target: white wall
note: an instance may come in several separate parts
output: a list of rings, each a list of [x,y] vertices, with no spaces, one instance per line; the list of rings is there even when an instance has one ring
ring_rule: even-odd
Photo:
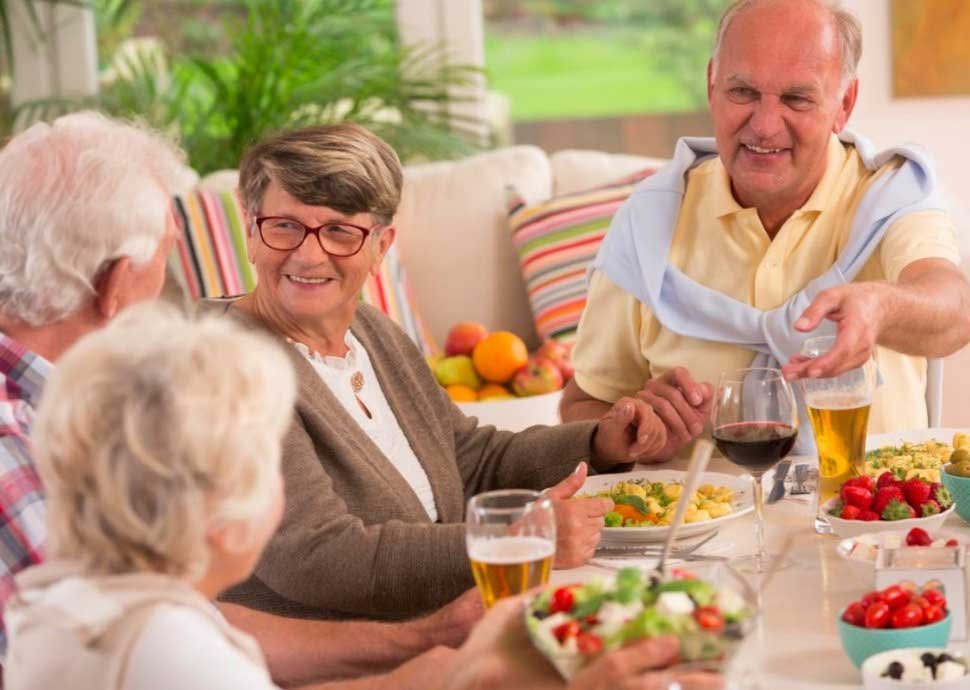
[[[970,97],[895,99],[892,94],[892,62],[889,0],[844,0],[843,4],[855,12],[863,24],[863,55],[859,70],[860,86],[859,100],[850,125],[882,147],[911,140],[921,144],[933,154],[937,162],[939,176],[955,205],[954,214],[960,228],[965,270],[970,268],[970,214],[966,211],[970,203]],[[947,360],[945,372],[944,403],[944,425],[970,427],[970,348],[966,348]]]

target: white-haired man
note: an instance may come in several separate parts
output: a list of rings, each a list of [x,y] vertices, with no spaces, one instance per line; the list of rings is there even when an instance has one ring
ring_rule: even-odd
[[[782,366],[788,378],[834,376],[875,356],[885,383],[872,399],[870,429],[874,432],[927,427],[924,389],[928,357],[942,357],[970,341],[970,286],[960,270],[954,229],[939,198],[931,165],[918,149],[904,147],[876,155],[864,138],[844,131],[859,89],[855,73],[861,52],[861,27],[855,18],[836,3],[819,0],[740,0],[725,10],[708,70],[708,93],[716,138],[680,140],[672,164],[639,187],[618,213],[597,259],[575,352],[576,375],[563,397],[563,419],[596,418],[617,397],[635,394],[653,405],[668,427],[668,444],[654,459],[667,460],[703,431],[718,373],[759,363]],[[828,354],[809,361],[798,356],[802,341],[811,334],[837,333],[836,345]]]
[[[64,116],[50,125],[39,124],[16,136],[0,152],[0,611],[12,592],[14,574],[43,559],[47,529],[44,491],[32,460],[28,439],[33,412],[55,361],[80,337],[103,327],[127,305],[157,297],[164,281],[166,259],[178,232],[171,209],[171,193],[185,188],[190,170],[184,166],[182,153],[161,135],[90,112]],[[431,616],[400,624],[360,622],[341,623],[287,619],[231,605],[223,606],[227,618],[260,640],[276,678],[291,685],[321,678],[349,677],[386,670],[437,645],[458,645],[481,614],[481,604],[473,591]],[[410,666],[408,673],[430,673],[434,665]],[[0,626],[0,655],[7,644]]]

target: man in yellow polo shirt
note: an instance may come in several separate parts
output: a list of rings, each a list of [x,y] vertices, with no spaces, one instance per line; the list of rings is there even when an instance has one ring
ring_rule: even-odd
[[[777,310],[813,280],[830,270],[845,249],[868,190],[900,169],[904,159],[895,157],[874,168],[865,165],[858,146],[839,139],[855,103],[858,86],[855,71],[861,51],[861,29],[854,16],[823,0],[743,0],[732,5],[723,15],[707,77],[718,153],[687,171],[682,199],[673,221],[665,267],[679,270],[687,279],[758,310]],[[928,208],[893,217],[879,244],[851,282],[821,291],[792,326],[794,331],[810,332],[825,320],[835,321],[839,340],[830,355],[808,362],[795,358],[784,366],[787,377],[833,376],[875,356],[885,383],[874,395],[869,430],[879,432],[927,427],[925,358],[949,355],[970,341],[970,286],[957,266],[960,258],[952,222],[942,210]],[[561,408],[564,421],[597,417],[616,398],[635,394],[652,404],[668,426],[669,445],[654,458],[668,459],[704,430],[715,382],[722,371],[750,366],[757,352],[746,347],[677,333],[631,292],[597,269],[591,276],[589,298],[580,325],[574,356],[577,374],[565,391]],[[614,236],[618,219],[635,217],[632,233],[655,233],[654,218],[640,197],[638,211],[622,208],[609,234]],[[676,294],[677,309],[691,317],[691,306]]]

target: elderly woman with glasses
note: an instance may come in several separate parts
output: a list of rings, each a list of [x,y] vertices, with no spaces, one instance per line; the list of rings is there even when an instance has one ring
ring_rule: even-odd
[[[239,192],[249,226],[248,254],[257,271],[258,285],[252,293],[214,306],[286,343],[299,381],[298,401],[282,452],[287,505],[281,525],[249,580],[229,593],[229,600],[278,613],[308,617],[360,616],[399,619],[440,606],[473,584],[465,550],[463,515],[466,499],[479,492],[506,487],[549,489],[557,511],[557,567],[573,567],[586,561],[595,549],[610,501],[599,498],[570,498],[584,482],[587,461],[597,472],[621,468],[664,445],[665,429],[650,407],[638,399],[622,398],[602,420],[551,427],[535,427],[513,435],[464,416],[437,384],[419,350],[389,318],[357,299],[368,274],[376,270],[396,235],[392,222],[401,196],[402,172],[397,156],[385,142],[361,126],[342,124],[282,133],[251,148],[240,165]]]

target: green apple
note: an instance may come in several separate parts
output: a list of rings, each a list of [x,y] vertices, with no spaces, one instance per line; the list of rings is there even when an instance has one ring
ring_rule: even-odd
[[[464,385],[476,390],[481,387],[482,381],[474,367],[472,358],[466,355],[455,355],[457,356],[444,357],[436,361],[434,365],[434,373],[440,385],[447,387],[451,385]]]

